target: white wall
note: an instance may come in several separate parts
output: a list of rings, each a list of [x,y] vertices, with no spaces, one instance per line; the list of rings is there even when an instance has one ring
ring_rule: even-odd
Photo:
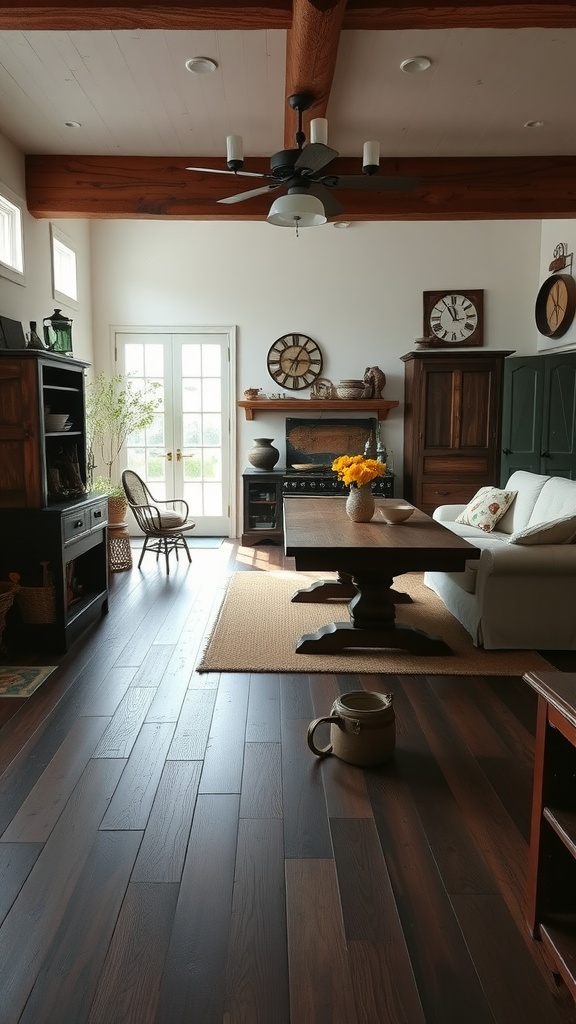
[[[94,281],[94,329],[97,369],[110,370],[110,325],[238,325],[237,398],[249,386],[276,393],[278,389],[266,372],[266,354],[277,337],[294,330],[316,339],[324,355],[323,375],[335,382],[347,377],[362,377],[366,366],[378,364],[388,377],[384,398],[400,400],[400,407],[389,415],[382,432],[388,448],[394,450],[396,471],[402,475],[402,414],[404,367],[400,359],[422,333],[422,291],[430,289],[484,288],[485,294],[485,347],[536,353],[537,337],[533,316],[533,298],[537,290],[540,259],[540,221],[352,224],[349,229],[335,230],[332,225],[302,231],[298,239],[291,230],[272,227],[266,223],[94,221],[92,227]],[[273,437],[284,460],[284,414],[269,413],[250,422],[238,417],[238,466],[246,466],[245,454],[255,436]]]
[[[54,221],[73,242],[77,253],[79,277],[78,282],[79,294],[78,309],[72,309],[55,300],[52,293],[50,224],[49,220],[37,220],[26,213],[24,219],[25,285],[15,284],[0,275],[0,314],[22,322],[25,334],[29,329],[29,321],[36,321],[38,332],[42,338],[42,322],[58,307],[73,320],[72,333],[73,353],[76,358],[89,362],[93,361],[91,306],[90,222],[79,220],[62,220]],[[25,175],[24,158],[14,146],[0,135],[0,183],[5,185],[25,202]]]

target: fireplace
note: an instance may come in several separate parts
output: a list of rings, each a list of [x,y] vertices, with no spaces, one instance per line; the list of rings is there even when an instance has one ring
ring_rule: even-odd
[[[367,442],[378,443],[379,437],[377,418],[344,418],[324,419],[286,418],[286,468],[283,479],[283,491],[285,495],[295,494],[331,495],[348,493],[348,488],[331,468],[333,460],[343,454],[355,455],[364,453]],[[372,489],[375,494],[393,498],[394,474],[388,473],[373,480]]]

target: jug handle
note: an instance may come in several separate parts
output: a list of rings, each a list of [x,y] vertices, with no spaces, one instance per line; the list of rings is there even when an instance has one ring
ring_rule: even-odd
[[[328,744],[325,748],[317,748],[314,744],[313,735],[318,725],[325,722],[340,722],[342,718],[338,715],[332,715],[330,716],[318,718],[311,722],[308,728],[307,735],[307,742],[310,749],[316,756],[325,756],[332,753],[332,745]]]

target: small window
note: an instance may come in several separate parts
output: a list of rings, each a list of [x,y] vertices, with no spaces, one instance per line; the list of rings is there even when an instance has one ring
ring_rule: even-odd
[[[77,261],[76,252],[72,242],[53,225],[51,225],[52,261],[53,295],[55,300],[70,305],[76,305],[78,297],[77,278]]]
[[[24,269],[23,222],[22,203],[14,193],[4,185],[0,183],[0,275],[18,284],[25,284]]]

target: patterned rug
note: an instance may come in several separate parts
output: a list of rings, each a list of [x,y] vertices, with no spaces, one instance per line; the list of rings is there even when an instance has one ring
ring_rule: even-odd
[[[9,666],[0,666],[0,698],[6,697],[25,698],[33,694],[55,669],[56,666],[39,667]]]

